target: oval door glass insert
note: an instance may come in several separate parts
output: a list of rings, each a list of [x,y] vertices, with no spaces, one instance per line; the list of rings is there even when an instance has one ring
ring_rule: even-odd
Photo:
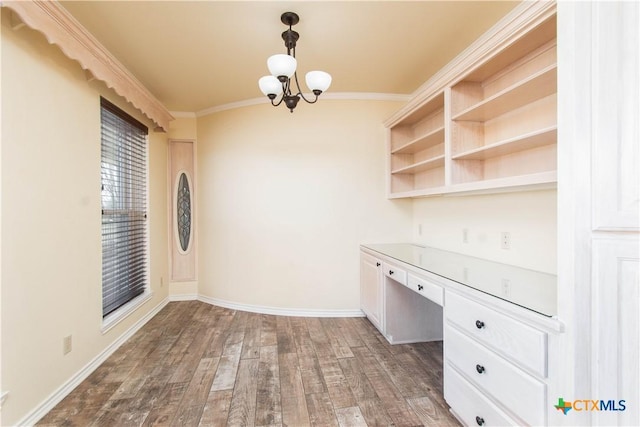
[[[177,191],[177,230],[181,249],[186,252],[189,246],[191,230],[191,197],[188,179],[186,174],[182,173],[180,176]]]

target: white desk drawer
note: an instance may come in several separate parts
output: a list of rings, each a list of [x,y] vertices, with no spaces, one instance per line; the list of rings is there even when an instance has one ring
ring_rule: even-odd
[[[422,278],[419,278],[411,274],[408,274],[408,282],[407,286],[421,295],[441,306],[443,306],[443,289],[442,287],[427,280]]]
[[[444,384],[444,397],[455,413],[466,426],[515,426],[519,424],[513,420],[484,396],[480,391],[463,378],[447,363],[445,363],[444,370],[445,381]]]
[[[383,263],[383,269],[385,276],[386,276],[404,285],[407,283],[406,279],[407,275],[406,271],[399,268],[397,266],[391,265],[387,263]]]
[[[490,309],[452,292],[447,292],[445,304],[445,316],[448,321],[455,324],[470,335],[517,362],[543,377],[547,376],[547,334],[522,323],[514,319]]]
[[[463,334],[450,325],[445,326],[445,359],[480,389],[491,395],[505,407],[509,409],[529,425],[543,425],[545,421],[545,407],[546,385],[542,383],[479,343]]]

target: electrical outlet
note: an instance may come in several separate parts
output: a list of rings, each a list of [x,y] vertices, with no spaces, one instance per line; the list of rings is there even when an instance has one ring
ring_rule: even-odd
[[[163,287],[164,283],[164,279],[161,275],[160,282],[160,286]]]
[[[511,245],[511,237],[509,232],[501,232],[500,239],[501,248],[506,250],[510,249]]]
[[[468,269],[469,268],[465,267],[463,269],[463,282],[468,282]]]
[[[421,236],[422,236],[422,224],[418,224],[418,235]]]
[[[466,228],[465,227],[462,231],[462,239],[463,243],[468,243],[468,229]]]
[[[71,352],[72,350],[72,336],[70,335],[63,338],[63,355],[65,355]]]
[[[511,289],[510,280],[508,279],[502,279],[502,292],[503,296],[508,297],[509,297],[511,293]]]

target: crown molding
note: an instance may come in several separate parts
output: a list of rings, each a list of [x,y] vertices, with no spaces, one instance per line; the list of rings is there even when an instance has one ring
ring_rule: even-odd
[[[464,72],[476,68],[487,60],[491,55],[504,49],[520,36],[555,14],[557,6],[555,1],[540,0],[542,1],[524,1],[515,8],[428,80],[414,91],[409,102],[383,123],[390,128],[407,115],[439,94],[446,87],[454,85]]]
[[[172,116],[177,119],[178,118],[195,118],[197,117],[195,112],[174,111],[169,111]]]
[[[124,98],[156,124],[156,130],[165,131],[169,130],[169,122],[173,120],[172,116],[162,103],[158,100],[92,35],[57,1],[2,1],[2,6],[9,8],[17,16],[12,16],[12,27],[18,30],[21,26],[17,19],[34,30],[41,32],[50,44],[56,44],[66,56],[78,62],[83,69],[89,71],[92,77],[104,82],[107,86]]]
[[[201,110],[195,112],[196,117],[201,117],[223,111],[246,107],[249,106],[261,104],[268,104],[269,102],[266,97],[262,98],[254,98],[241,101],[224,104],[211,107]]]
[[[322,95],[322,100],[358,100],[381,101],[387,101],[406,102],[411,99],[412,95],[408,94],[377,93],[371,92],[329,92]],[[208,108],[195,112],[196,117],[200,117],[219,112],[229,110],[250,106],[261,104],[269,104],[270,102],[265,96],[258,98],[253,98],[241,101],[219,105]],[[312,98],[314,95],[307,95]]]

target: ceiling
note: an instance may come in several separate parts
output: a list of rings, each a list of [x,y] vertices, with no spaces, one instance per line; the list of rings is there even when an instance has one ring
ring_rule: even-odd
[[[410,94],[479,36],[513,8],[519,2],[491,1],[297,1],[62,1],[63,6],[117,58],[171,111],[195,112],[230,103],[261,97],[256,80],[267,74],[266,59],[273,54],[286,52],[280,35],[287,27],[280,22],[281,12],[290,11],[298,13],[301,22],[293,28],[300,33],[296,54],[302,85],[306,71],[317,69],[329,72],[334,79],[329,92],[365,92]]]

